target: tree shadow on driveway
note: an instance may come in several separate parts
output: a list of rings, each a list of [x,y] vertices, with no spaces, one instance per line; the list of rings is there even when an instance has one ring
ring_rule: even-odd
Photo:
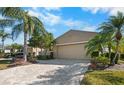
[[[79,60],[77,59],[53,59],[51,60],[37,60],[38,64],[52,65],[72,65],[76,63],[89,63],[91,61],[88,59]]]
[[[71,65],[67,65],[63,67],[61,67],[56,70],[50,71],[46,73],[44,74],[46,75],[38,75],[37,78],[38,80],[33,82],[30,84],[28,85],[78,85],[80,84],[80,80],[83,78],[83,74],[87,71],[88,67],[88,65],[90,64],[86,63],[81,64],[83,63],[78,63]]]

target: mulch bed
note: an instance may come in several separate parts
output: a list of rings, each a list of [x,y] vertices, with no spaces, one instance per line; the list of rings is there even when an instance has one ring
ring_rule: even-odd
[[[20,66],[23,65],[21,66],[25,65],[33,64],[30,62],[24,62],[24,59],[20,58],[16,58],[12,64],[8,65],[8,67],[13,67]]]
[[[114,66],[110,66],[104,70],[124,70],[124,64],[115,64]]]

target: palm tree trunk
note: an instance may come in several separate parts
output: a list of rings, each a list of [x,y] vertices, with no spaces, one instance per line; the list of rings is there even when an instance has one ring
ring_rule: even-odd
[[[102,56],[103,54],[103,49],[102,45],[100,45],[100,50]]]
[[[4,46],[4,40],[2,38],[2,51],[3,53],[5,49]]]
[[[109,56],[108,55],[110,63],[111,65],[111,48],[112,47],[108,46]]]
[[[115,57],[113,59],[112,63],[114,66],[116,58],[118,54],[119,43],[118,39],[117,42],[116,48]]]
[[[24,61],[27,62],[27,46],[28,48],[27,43],[27,34],[28,33],[24,32],[24,53],[23,51],[24,57]]]
[[[45,51],[45,57],[47,54],[47,48]]]

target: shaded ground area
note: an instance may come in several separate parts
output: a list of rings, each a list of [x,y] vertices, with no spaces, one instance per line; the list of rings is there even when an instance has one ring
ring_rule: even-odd
[[[37,85],[41,84],[42,85],[65,85],[76,84],[80,84],[80,82],[82,79],[83,75],[87,70],[89,64],[89,60],[64,60],[60,59],[58,60],[49,60],[39,61],[38,60],[39,64],[34,64],[23,66],[16,67],[0,71],[0,75],[1,79],[0,80],[0,84],[22,84]]]

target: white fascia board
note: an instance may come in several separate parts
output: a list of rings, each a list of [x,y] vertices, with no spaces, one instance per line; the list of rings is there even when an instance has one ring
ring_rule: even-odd
[[[80,44],[87,43],[89,41],[84,41],[82,42],[76,42],[68,43],[56,44],[56,46],[69,45]]]

